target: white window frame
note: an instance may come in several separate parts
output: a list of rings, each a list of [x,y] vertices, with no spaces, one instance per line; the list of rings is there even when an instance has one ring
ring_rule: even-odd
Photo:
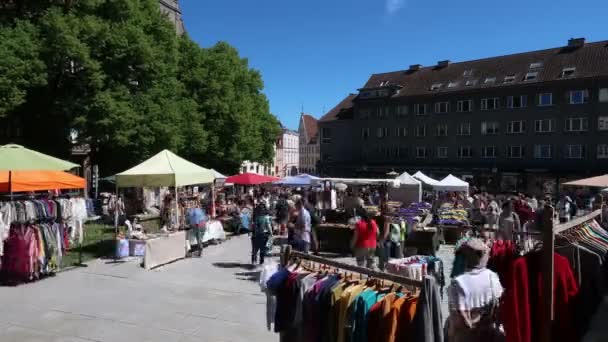
[[[496,77],[487,77],[486,79],[485,77],[484,84],[486,84],[495,83],[496,79]]]
[[[427,115],[427,104],[415,104],[414,107],[414,111],[415,115],[420,115],[418,116]],[[420,108],[423,108],[423,112],[421,112]]]
[[[378,139],[382,139],[388,137],[389,135],[389,129],[386,127],[378,127],[376,131],[376,136]]]
[[[485,136],[492,135],[498,135],[500,131],[500,123],[496,121],[487,121],[481,123],[481,134]]]
[[[435,113],[440,114],[448,113],[449,111],[449,102],[445,101],[441,102],[436,102],[435,105]]]
[[[578,144],[567,144],[569,145],[565,145],[565,153],[564,158],[567,159],[583,159],[585,155],[585,149],[584,145]],[[579,153],[573,153],[574,150],[575,152],[577,148]]]
[[[598,119],[597,131],[608,131],[608,116],[599,116]]]
[[[517,74],[511,74],[504,77],[506,78],[503,79],[503,83],[511,83],[515,82]]]
[[[439,137],[444,137],[448,136],[448,125],[446,124],[438,124],[436,127],[436,136]],[[441,131],[443,130],[445,134],[440,134],[440,130]]]
[[[560,78],[569,78],[574,77],[576,71],[576,67],[566,67],[568,68],[563,68],[561,73]]]
[[[530,64],[529,69],[538,69],[542,67],[543,66],[543,62],[534,62]]]
[[[468,123],[460,123],[458,127],[457,134],[457,136],[470,136],[471,134],[471,123],[467,122]],[[463,128],[463,127],[467,127],[466,132],[465,131]]]
[[[459,82],[449,82],[448,84],[448,88],[453,88],[458,86],[459,84]]]
[[[553,104],[553,98],[552,93],[541,93],[539,94],[538,95],[538,106],[552,106]],[[550,103],[543,103],[542,100],[544,95],[549,95],[550,101]]]
[[[362,139],[365,140],[369,139],[370,134],[370,130],[369,127],[364,127],[366,128],[362,128],[361,135]]]
[[[468,159],[472,158],[473,152],[473,151],[471,146],[461,146],[458,148],[458,152],[457,155],[459,159]],[[467,153],[463,153],[466,151],[467,151]]]
[[[512,109],[517,109],[526,108],[527,106],[527,95],[520,95],[518,96],[508,96],[507,99],[507,108]],[[515,100],[519,98],[519,106],[515,106]]]
[[[556,128],[555,125],[556,127],[555,119],[538,119],[536,120],[535,121],[535,133],[548,133],[555,132]],[[549,122],[549,130],[543,130],[543,123],[546,123],[544,122]]]
[[[584,104],[588,103],[589,99],[589,95],[588,90],[572,90],[570,91],[569,92],[569,104],[574,104],[572,105],[580,104]],[[574,102],[574,94],[576,94],[577,93],[581,93],[581,96],[582,102]]]
[[[596,148],[596,158],[599,159],[608,159],[608,144],[598,144]]]
[[[427,148],[422,146],[417,146],[416,149],[416,159],[425,159],[428,157]],[[418,152],[423,151],[422,155]]]
[[[326,144],[328,144],[332,142],[331,132],[331,128],[325,127],[321,129],[321,134],[322,136],[321,143]],[[326,136],[326,132],[329,132],[329,136]]]
[[[528,72],[524,77],[524,81],[532,81],[537,80],[539,72]]]
[[[436,84],[432,84],[430,88],[431,91],[438,90],[442,87],[443,84],[441,83],[434,83]]]
[[[567,132],[584,132],[588,131],[588,118],[586,117],[570,117],[565,119],[564,131]],[[575,122],[578,122],[579,126],[578,130],[573,128],[573,127]]]
[[[489,146],[483,146],[481,150],[483,159],[495,159],[497,155],[496,150],[496,146],[492,145],[487,145]],[[489,154],[488,152],[491,147],[492,149],[493,154]]]
[[[507,134],[524,134],[525,132],[525,121],[521,120],[516,120],[512,121],[507,122]],[[517,127],[520,129],[515,129]]]
[[[608,102],[608,88],[600,88],[598,91],[598,102],[604,103]]]
[[[395,130],[395,136],[398,137],[407,137],[407,128],[405,127],[396,127]]]
[[[471,100],[461,100],[457,101],[457,112],[472,112],[473,101]],[[467,103],[468,105],[468,110],[464,110],[464,104]]]
[[[538,145],[534,145],[534,158],[537,159],[551,159],[552,157],[552,147],[551,145],[543,144],[536,144]],[[548,153],[544,153],[542,152],[547,152],[547,147],[548,149]]]
[[[397,117],[402,117],[407,116],[408,112],[408,106],[406,105],[397,105],[396,109],[396,113]]]
[[[436,158],[441,159],[447,159],[448,157],[448,147],[444,146],[440,146],[438,147],[437,148],[437,153]]]
[[[420,138],[421,137],[426,137],[426,125],[418,125],[420,126],[416,126],[416,129],[415,136]],[[422,134],[420,134],[421,132],[422,129]]]
[[[492,97],[494,98],[485,98],[481,99],[481,110],[486,111],[495,110],[499,109],[500,105],[500,98],[496,97]],[[493,103],[493,107],[491,108],[490,109],[489,103]]]
[[[524,147],[521,145],[509,145],[511,146],[507,146],[507,158],[512,159],[522,159],[524,156]],[[514,149],[518,149],[519,153],[516,156],[513,152],[516,150]]]
[[[468,80],[465,82],[465,86],[473,86],[477,84],[478,80],[476,79],[470,79],[472,80]]]

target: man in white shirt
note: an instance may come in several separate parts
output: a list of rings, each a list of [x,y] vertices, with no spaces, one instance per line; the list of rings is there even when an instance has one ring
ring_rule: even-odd
[[[308,253],[310,249],[311,237],[311,217],[309,212],[304,206],[303,199],[299,199],[296,203],[296,207],[298,214],[295,226],[294,233],[294,249],[306,253]]]

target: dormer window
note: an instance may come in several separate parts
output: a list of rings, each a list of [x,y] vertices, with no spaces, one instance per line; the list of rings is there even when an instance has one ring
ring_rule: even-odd
[[[526,74],[524,78],[524,81],[532,81],[537,79],[538,73],[539,72],[530,72]]]
[[[505,76],[504,81],[502,82],[507,83],[511,83],[515,81],[516,75],[514,74],[509,75]]]
[[[472,75],[472,71],[473,71],[472,69],[468,69],[463,72],[463,77],[468,77]]]
[[[484,80],[484,84],[491,84],[495,83],[496,79],[496,77],[488,77]]]
[[[449,82],[448,87],[448,88],[452,88],[457,87],[459,83],[457,82]]]
[[[434,83],[436,84],[432,84],[430,90],[439,90],[441,88],[442,84],[443,83]]]
[[[561,74],[561,78],[568,78],[574,76],[576,69],[575,67],[569,67],[563,69]]]
[[[529,69],[537,69],[542,67],[543,66],[543,62],[535,62],[530,64]]]
[[[389,82],[390,81],[381,81],[379,86],[382,87],[387,86]]]
[[[465,86],[473,86],[477,84],[477,79],[471,79],[473,80],[468,80],[465,82]]]

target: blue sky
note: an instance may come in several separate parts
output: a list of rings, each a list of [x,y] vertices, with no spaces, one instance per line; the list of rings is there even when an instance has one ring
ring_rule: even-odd
[[[272,111],[288,128],[296,128],[302,106],[306,112],[318,117],[333,107],[343,98],[363,85],[372,73],[405,69],[411,64],[431,65],[440,60],[460,61],[560,46],[572,37],[586,37],[588,41],[608,40],[608,0],[602,0],[459,0],[180,0],[186,28],[191,37],[205,48],[224,40],[237,48],[242,56],[249,59],[250,66],[261,71]]]

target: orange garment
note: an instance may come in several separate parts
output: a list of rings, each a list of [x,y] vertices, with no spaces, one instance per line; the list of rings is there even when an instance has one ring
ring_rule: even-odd
[[[368,342],[382,342],[390,340],[390,336],[392,327],[392,319],[391,315],[393,304],[400,298],[394,293],[389,293],[380,301],[373,306],[370,310],[368,324]]]
[[[413,333],[413,327],[412,323],[416,311],[417,301],[418,298],[413,296],[399,298],[395,301],[392,307],[389,315],[390,319],[386,320],[387,326],[384,328],[389,331],[387,342],[406,341]]]

